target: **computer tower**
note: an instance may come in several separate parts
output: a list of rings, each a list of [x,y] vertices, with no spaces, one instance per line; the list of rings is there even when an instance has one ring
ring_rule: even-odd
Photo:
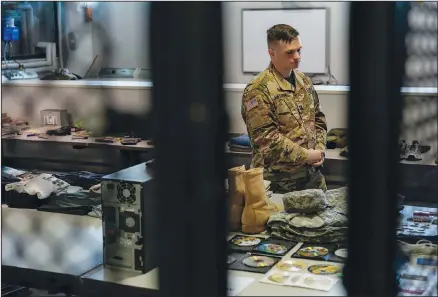
[[[137,165],[103,177],[101,187],[102,203],[104,259],[104,266],[134,272],[145,273],[153,269],[157,266],[156,241],[156,231],[154,185],[154,180],[150,174],[146,171],[145,163]]]

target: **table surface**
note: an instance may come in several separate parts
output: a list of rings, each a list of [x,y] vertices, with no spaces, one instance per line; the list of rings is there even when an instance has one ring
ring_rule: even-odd
[[[79,276],[102,264],[103,255],[102,224],[100,219],[91,217],[53,213],[27,209],[15,209],[2,206],[1,218],[2,222],[2,266],[9,266]]]
[[[102,264],[102,227],[100,219],[83,216],[51,213],[24,209],[14,209],[2,206],[2,265],[80,276],[97,288],[107,282],[147,289],[158,289],[158,281],[159,269],[157,268],[143,275],[122,271],[107,269]],[[254,280],[251,284],[242,290],[238,295],[243,296],[289,296],[293,295],[306,296],[345,296],[346,293],[341,280],[328,292],[302,288],[266,284],[259,281],[265,274],[229,270],[228,274],[231,280],[235,277],[250,278]],[[421,207],[406,206],[404,212],[406,218],[414,211],[436,211],[436,209]],[[290,259],[290,255],[300,248],[300,243],[284,256],[284,259]],[[273,194],[271,198],[276,204],[280,203],[282,195]],[[306,264],[321,263],[329,263],[302,259]],[[434,231],[436,235],[436,225]]]
[[[234,277],[250,278],[255,280],[241,291],[237,296],[345,296],[346,294],[341,279],[329,292],[303,288],[275,285],[259,282],[266,274],[253,273],[249,272],[229,270],[227,275],[231,281]],[[129,272],[114,270],[100,266],[81,276],[88,281],[94,281],[97,286],[101,285],[106,282],[110,282],[128,286],[159,290],[159,285],[158,281],[159,275],[159,268],[156,268],[145,274],[141,275]],[[290,259],[290,256],[298,250],[302,244],[298,244],[282,258],[285,259]],[[328,264],[329,262],[324,261],[300,260],[308,265],[321,263]],[[341,267],[344,265],[337,263],[332,263]],[[231,234],[230,238],[235,235]]]
[[[104,146],[117,148],[123,150],[145,150],[154,149],[154,146],[149,144],[144,140],[135,145],[123,145],[119,142],[109,143],[103,143],[95,142],[93,137],[89,137],[88,139],[72,139],[72,136],[48,136],[48,139],[43,139],[36,136],[31,137],[27,137],[26,133],[44,133],[49,128],[45,127],[40,127],[36,128],[33,128],[25,132],[21,135],[9,136],[2,136],[2,140],[16,140],[40,142],[53,142],[70,144],[75,146],[94,147],[92,146],[104,147]],[[423,160],[417,161],[408,161],[404,160],[400,161],[402,164],[423,165],[431,165],[436,166],[434,159],[435,155],[434,158],[423,158]],[[348,160],[348,159],[339,155],[341,149],[329,149],[326,153],[326,159],[335,160]],[[240,155],[251,155],[252,152],[231,151],[227,142],[225,149],[226,153]],[[50,129],[60,128],[58,127],[52,127]]]

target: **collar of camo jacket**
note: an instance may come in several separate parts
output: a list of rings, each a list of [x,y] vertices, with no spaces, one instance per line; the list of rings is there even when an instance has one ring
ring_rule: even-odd
[[[278,71],[271,62],[268,67],[269,71],[274,77],[279,86],[280,89],[284,91],[291,91],[295,92],[303,88],[305,88],[305,84],[303,74],[298,71],[293,70],[295,77],[295,87],[291,85],[291,83],[286,79]]]

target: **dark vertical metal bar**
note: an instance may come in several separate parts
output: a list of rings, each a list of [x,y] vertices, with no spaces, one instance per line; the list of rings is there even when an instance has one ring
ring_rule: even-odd
[[[396,220],[396,195],[399,183],[398,137],[401,124],[402,97],[400,91],[405,62],[405,50],[404,37],[406,32],[407,8],[395,2],[352,2],[350,21],[350,77],[349,122],[349,257],[346,263],[344,283],[349,296],[396,296],[397,289],[395,271],[396,240],[395,236]]]
[[[224,186],[226,175],[225,154],[224,150],[228,128],[223,97],[222,14],[220,2],[151,2],[151,25],[150,38],[153,85],[153,108],[152,119],[156,149],[156,170],[159,222],[159,261],[160,293],[164,296],[226,296],[226,197]]]

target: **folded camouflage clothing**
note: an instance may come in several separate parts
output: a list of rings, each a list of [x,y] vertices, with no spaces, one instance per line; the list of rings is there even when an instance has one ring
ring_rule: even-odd
[[[326,140],[326,144],[328,149],[343,148],[348,145],[348,130],[344,128],[335,128],[330,130],[327,134]]]
[[[347,215],[347,187],[337,189],[329,190],[325,193],[319,193],[320,190],[311,190],[299,191],[288,193],[283,196],[283,202],[285,206],[285,212],[276,213],[269,218],[267,225],[271,236],[283,239],[308,243],[327,243],[342,242],[346,240],[348,220]],[[294,205],[294,195],[297,199]]]

